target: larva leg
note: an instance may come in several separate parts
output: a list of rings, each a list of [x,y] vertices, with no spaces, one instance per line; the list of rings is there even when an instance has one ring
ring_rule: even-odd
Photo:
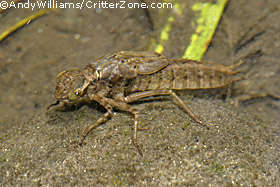
[[[202,125],[207,127],[209,130],[209,127],[199,120],[196,116],[184,103],[172,90],[150,90],[152,91],[147,91],[135,93],[128,96],[124,98],[124,101],[129,103],[140,99],[143,98],[151,96],[162,95],[170,95],[174,97],[178,103],[194,121]]]
[[[88,130],[85,130],[83,135],[79,143],[81,146],[84,140],[91,130],[95,129],[97,127],[101,124],[106,122],[112,115],[112,110],[113,112],[112,106],[111,106],[107,104],[105,107],[107,110],[107,111],[104,115],[104,116],[100,118],[93,124],[86,129]]]
[[[138,122],[139,120],[138,113],[137,109],[126,103],[121,101],[113,100],[115,99],[106,98],[105,100],[111,105],[115,106],[121,109],[122,110],[132,113],[134,116],[134,128],[133,143],[136,148],[141,156],[143,156],[142,152],[139,145],[137,141],[137,133],[139,129],[138,128]]]

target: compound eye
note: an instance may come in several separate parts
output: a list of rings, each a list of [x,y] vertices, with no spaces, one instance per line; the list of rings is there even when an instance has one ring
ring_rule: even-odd
[[[75,95],[79,97],[80,96],[82,95],[82,90],[79,88],[74,91]]]
[[[79,88],[77,89],[76,89],[72,92],[69,94],[69,99],[73,101],[77,100],[78,99],[79,99],[82,94],[82,90]]]

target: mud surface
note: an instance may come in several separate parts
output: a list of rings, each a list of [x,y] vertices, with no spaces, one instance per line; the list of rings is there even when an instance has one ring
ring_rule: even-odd
[[[139,156],[131,141],[133,129],[133,117],[118,110],[111,120],[91,133],[82,147],[77,145],[80,136],[86,127],[103,115],[104,111],[98,104],[84,105],[77,109],[62,112],[56,111],[45,113],[46,106],[55,100],[53,96],[56,75],[64,70],[76,67],[81,68],[91,61],[103,55],[122,50],[147,51],[151,38],[159,36],[162,20],[157,16],[158,10],[150,11],[151,18],[155,25],[153,31],[146,11],[142,9],[84,9],[83,11],[75,9],[60,9],[42,17],[16,32],[0,43],[0,128],[2,132],[0,138],[1,145],[0,158],[0,185],[42,185],[59,186],[67,184],[72,186],[93,184],[108,185],[156,185],[239,185],[247,185],[266,186],[279,184],[279,168],[280,102],[277,98],[280,94],[280,2],[275,0],[246,1],[230,1],[226,9],[214,38],[203,60],[226,65],[232,64],[242,59],[245,63],[241,68],[246,79],[234,85],[232,100],[249,96],[258,98],[239,103],[235,108],[228,100],[195,97],[192,101],[186,96],[180,96],[203,121],[210,125],[210,131],[191,121],[181,109],[169,99],[155,100],[134,104],[141,112],[140,119],[142,125],[146,125],[150,129],[139,132],[139,142],[144,154],[143,159]],[[176,17],[163,54],[170,58],[181,58],[192,34],[194,30],[192,16],[190,7],[193,1],[188,1],[182,15]],[[34,12],[23,9],[11,9],[0,14],[0,33],[10,26]]]

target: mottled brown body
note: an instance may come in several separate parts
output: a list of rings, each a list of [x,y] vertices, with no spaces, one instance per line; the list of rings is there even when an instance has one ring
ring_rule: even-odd
[[[61,72],[57,77],[57,86],[54,94],[57,99],[56,103],[50,105],[49,107],[60,103],[65,104],[74,103],[83,97],[87,97],[91,100],[99,103],[106,108],[107,112],[97,121],[86,130],[81,141],[81,144],[89,132],[100,124],[105,122],[112,116],[113,106],[129,112],[133,114],[135,118],[134,125],[134,133],[133,142],[141,155],[143,155],[137,142],[138,118],[138,113],[137,109],[127,103],[151,96],[160,95],[171,95],[195,122],[204,125],[183,102],[172,90],[197,89],[209,89],[223,87],[242,78],[233,76],[239,72],[233,70],[241,64],[229,66],[218,65],[213,63],[201,62],[186,59],[170,60],[163,56],[157,53],[143,52],[134,52],[123,51],[102,57],[91,63],[81,70],[77,69],[73,69]]]
[[[170,60],[170,64],[166,67],[160,71],[147,75],[142,75],[135,78],[132,83],[127,89],[128,92],[133,92],[149,90],[166,89],[178,90],[191,89],[210,89],[222,87],[227,85],[241,78],[232,76],[238,73],[232,70],[237,66],[226,66],[210,63],[190,60],[182,59],[178,60]]]

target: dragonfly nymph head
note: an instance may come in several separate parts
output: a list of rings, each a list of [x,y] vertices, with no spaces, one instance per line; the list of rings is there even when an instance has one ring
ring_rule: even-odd
[[[75,101],[79,99],[79,98],[83,96],[89,84],[89,83],[83,73],[80,69],[73,69],[65,71],[64,71],[58,74],[58,75],[56,79],[56,88],[54,94],[58,101],[65,101],[63,102]]]

